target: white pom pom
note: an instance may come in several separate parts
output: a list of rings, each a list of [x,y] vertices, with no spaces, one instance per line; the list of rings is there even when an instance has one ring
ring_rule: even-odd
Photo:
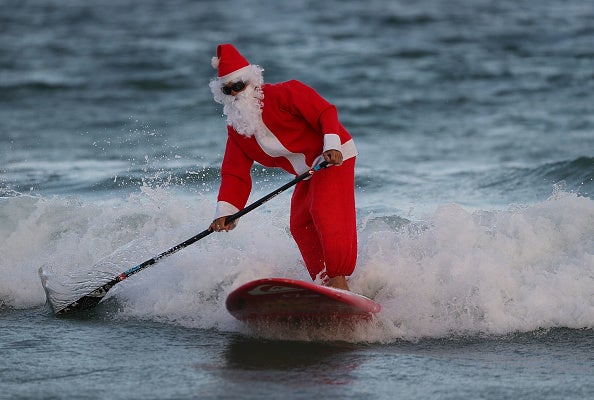
[[[213,57],[211,61],[212,66],[214,69],[218,69],[219,63],[220,61],[218,57]]]

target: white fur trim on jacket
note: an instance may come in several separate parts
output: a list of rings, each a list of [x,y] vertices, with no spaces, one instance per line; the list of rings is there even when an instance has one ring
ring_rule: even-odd
[[[341,151],[341,142],[340,138],[338,134],[330,133],[324,135],[324,139],[323,152],[330,150],[337,150]]]
[[[214,218],[212,219],[217,219],[217,218],[234,214],[240,210],[231,204],[227,202],[223,201],[219,201],[218,200]]]

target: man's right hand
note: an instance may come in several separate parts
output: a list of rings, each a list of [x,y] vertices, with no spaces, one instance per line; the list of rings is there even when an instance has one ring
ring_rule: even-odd
[[[212,222],[209,228],[209,229],[213,231],[218,232],[224,231],[227,232],[235,228],[237,224],[237,221],[234,221],[229,224],[225,224],[225,221],[228,216],[224,216],[216,219]]]

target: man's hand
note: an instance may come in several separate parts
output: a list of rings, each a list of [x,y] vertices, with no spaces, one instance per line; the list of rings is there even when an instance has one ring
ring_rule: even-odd
[[[228,216],[224,216],[216,219],[212,222],[209,228],[211,230],[217,232],[223,231],[227,232],[235,228],[237,224],[237,220],[232,222],[229,224],[225,224],[225,221]]]
[[[343,156],[341,152],[337,150],[328,150],[323,153],[323,155],[324,159],[330,164],[338,166],[342,164],[343,160]]]

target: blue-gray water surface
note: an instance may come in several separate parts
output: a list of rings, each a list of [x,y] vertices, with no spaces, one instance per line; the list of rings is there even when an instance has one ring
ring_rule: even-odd
[[[582,399],[594,396],[594,21],[594,3],[580,0],[326,1],[155,1],[0,0],[0,354],[0,398],[167,399],[287,398],[418,399]],[[360,260],[350,282],[352,289],[379,302],[383,308],[373,324],[359,329],[293,332],[274,329],[254,332],[232,318],[223,305],[228,292],[251,279],[274,276],[309,279],[287,228],[289,192],[243,217],[238,227],[230,234],[212,235],[117,285],[93,312],[70,318],[56,318],[47,307],[37,271],[41,266],[55,280],[64,279],[66,287],[89,279],[91,269],[117,274],[204,230],[212,219],[225,140],[225,120],[207,85],[216,73],[209,64],[218,43],[233,42],[249,61],[262,66],[268,82],[298,79],[310,85],[338,107],[341,120],[354,137],[359,151],[356,182]],[[281,171],[254,168],[254,200],[292,179]]]

